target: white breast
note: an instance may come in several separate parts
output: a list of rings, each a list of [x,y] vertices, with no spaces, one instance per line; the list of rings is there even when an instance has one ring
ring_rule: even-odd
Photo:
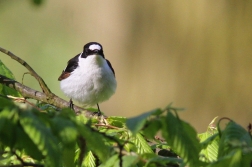
[[[69,77],[65,79],[60,82],[60,86],[63,92],[70,98],[79,102],[85,106],[92,106],[96,104],[109,99],[115,92],[117,84],[114,75],[112,71],[108,65],[105,59],[99,55],[93,55],[86,58],[79,58],[79,66],[73,71]]]

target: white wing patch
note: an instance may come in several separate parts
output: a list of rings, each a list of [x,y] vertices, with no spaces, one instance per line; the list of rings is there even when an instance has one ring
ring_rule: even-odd
[[[101,50],[101,46],[96,44],[93,44],[89,46],[89,49],[92,50]]]

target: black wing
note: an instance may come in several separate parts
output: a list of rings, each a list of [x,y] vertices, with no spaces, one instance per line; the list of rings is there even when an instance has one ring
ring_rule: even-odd
[[[108,62],[110,61],[106,59],[107,63],[112,71],[115,77],[115,72],[110,62]]]
[[[78,55],[77,55],[68,61],[67,68],[66,66],[65,71],[64,69],[62,73],[59,77],[58,80],[60,81],[67,78],[68,77],[69,77],[71,72],[75,70],[78,66],[78,63],[79,59],[78,59],[80,55],[79,53]]]

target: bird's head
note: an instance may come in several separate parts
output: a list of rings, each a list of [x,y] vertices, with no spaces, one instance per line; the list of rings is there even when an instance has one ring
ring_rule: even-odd
[[[84,44],[83,52],[81,57],[85,58],[92,55],[99,55],[103,57],[104,57],[102,45],[96,42],[91,42],[87,43],[85,46]]]

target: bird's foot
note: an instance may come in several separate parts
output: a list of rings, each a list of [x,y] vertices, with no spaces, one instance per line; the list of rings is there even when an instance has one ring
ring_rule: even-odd
[[[97,102],[97,107],[98,111],[94,112],[93,115],[97,115],[99,118],[102,114],[99,107],[98,103]]]
[[[73,110],[74,110],[74,105],[72,99],[70,99],[69,104],[69,108]]]
[[[97,112],[93,112],[92,116],[93,114],[93,116],[96,115],[99,117],[102,115],[101,111],[95,111]]]

